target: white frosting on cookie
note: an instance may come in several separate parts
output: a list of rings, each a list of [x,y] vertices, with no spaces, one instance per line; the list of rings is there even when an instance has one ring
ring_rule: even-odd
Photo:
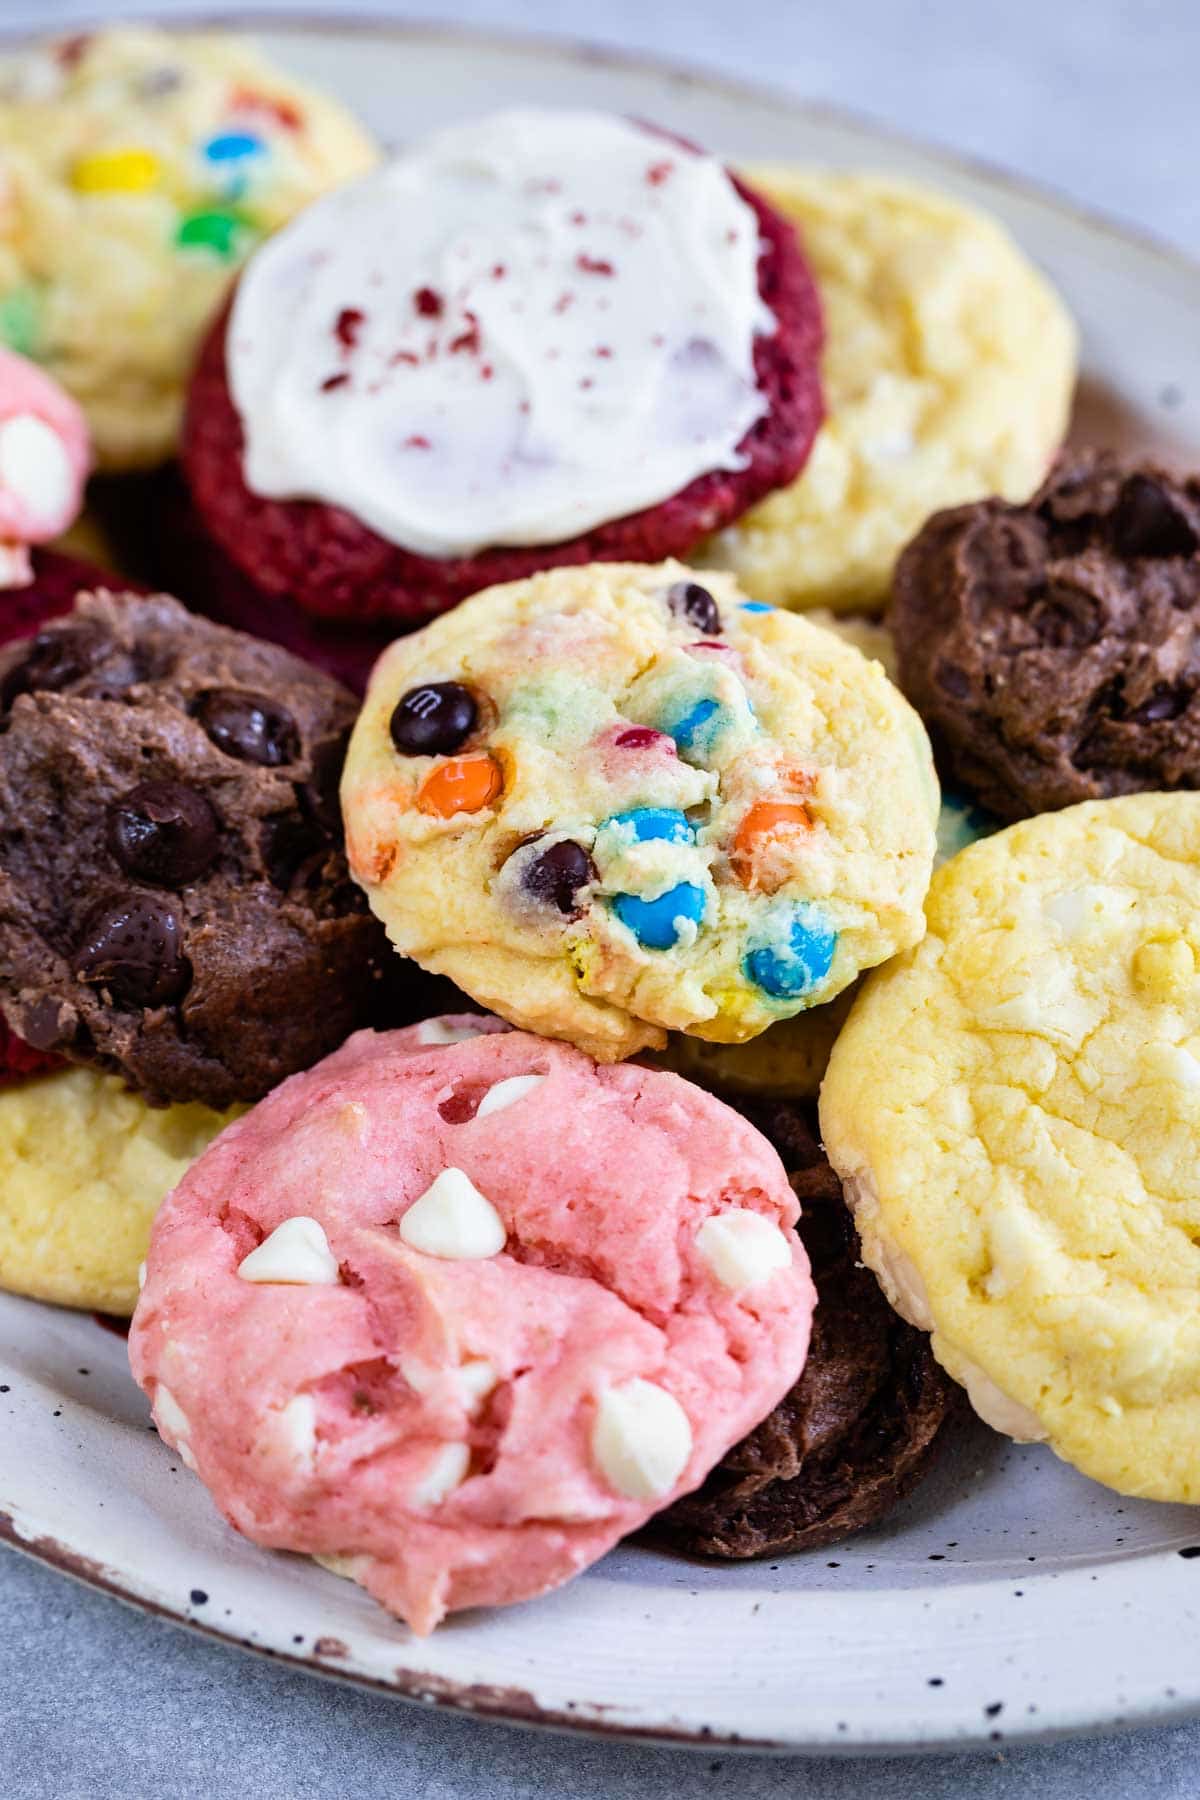
[[[758,222],[719,162],[605,113],[522,110],[447,129],[308,209],[253,257],[238,289],[226,350],[231,390],[245,430],[244,478],[257,495],[338,504],[397,546],[434,557],[469,555],[487,546],[553,543],[669,498],[706,471],[742,467],[739,444],[766,408],[753,371],[754,341],[775,324],[758,291]]]

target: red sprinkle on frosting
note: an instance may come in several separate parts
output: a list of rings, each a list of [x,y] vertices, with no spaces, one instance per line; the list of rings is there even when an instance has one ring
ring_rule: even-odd
[[[415,291],[413,298],[415,307],[419,315],[426,317],[440,317],[443,311],[444,303],[440,293],[426,285]]]
[[[334,334],[340,344],[347,350],[355,348],[361,328],[365,320],[365,314],[358,308],[344,308],[339,312],[334,328]]]
[[[479,325],[475,314],[468,310],[463,313],[467,328],[450,341],[448,348],[451,353],[464,353],[473,354],[479,351],[481,341]]]
[[[582,272],[605,276],[612,276],[615,272],[613,264],[606,259],[594,258],[585,253],[580,253],[576,259],[576,265]]]

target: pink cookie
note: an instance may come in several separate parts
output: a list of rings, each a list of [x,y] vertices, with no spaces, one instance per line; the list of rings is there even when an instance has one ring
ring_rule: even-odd
[[[453,1609],[523,1600],[564,1582],[704,1477],[726,1451],[771,1410],[801,1373],[815,1294],[795,1225],[798,1207],[776,1152],[740,1115],[678,1077],[629,1065],[598,1066],[578,1051],[476,1018],[455,1018],[384,1035],[360,1033],[314,1069],[290,1079],[215,1142],[162,1207],[153,1232],[146,1282],[129,1337],[133,1373],[152,1398],[158,1430],[200,1474],[231,1524],[259,1543],[330,1559],[422,1634]],[[463,1028],[489,1034],[448,1044]]]
[[[72,523],[79,510],[90,461],[88,435],[82,412],[61,388],[31,362],[9,350],[0,347],[0,587],[29,581],[28,546],[54,539]]]

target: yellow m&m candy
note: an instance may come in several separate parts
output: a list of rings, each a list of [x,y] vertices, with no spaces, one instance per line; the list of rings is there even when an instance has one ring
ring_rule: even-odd
[[[72,185],[79,193],[101,193],[108,192],[141,193],[154,189],[160,178],[161,166],[157,157],[150,151],[138,146],[90,153],[77,161],[72,172]]]

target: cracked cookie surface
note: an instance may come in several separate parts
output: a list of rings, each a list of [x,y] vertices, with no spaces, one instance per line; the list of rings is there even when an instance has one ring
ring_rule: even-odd
[[[1200,795],[1132,795],[1030,819],[964,851],[934,877],[927,904],[929,931],[920,946],[869,978],[834,1049],[821,1100],[822,1136],[854,1209],[866,1260],[903,1316],[933,1332],[933,1351],[988,1420],[1017,1438],[1042,1438],[1085,1473],[1130,1494],[1192,1503],[1200,1498],[1200,939]]]

